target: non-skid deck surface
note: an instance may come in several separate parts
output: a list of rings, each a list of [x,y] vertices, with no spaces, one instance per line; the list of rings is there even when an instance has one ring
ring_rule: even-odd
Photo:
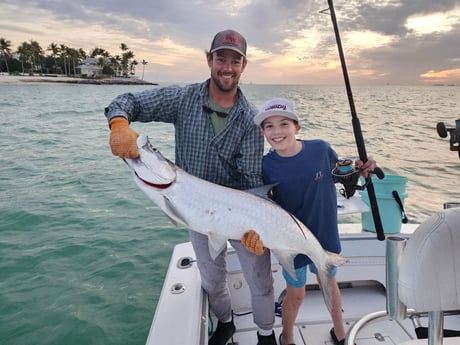
[[[329,332],[332,327],[332,323],[319,290],[307,290],[305,299],[299,312],[297,319],[295,336],[297,345],[333,345]],[[379,284],[369,285],[365,284],[351,287],[341,287],[344,320],[346,329],[352,326],[355,321],[363,316],[386,308],[386,301],[383,289]],[[406,320],[401,324],[397,322],[388,320],[380,320],[369,324],[359,332],[356,345],[394,345],[411,339],[409,335],[413,327],[410,320]],[[252,314],[241,316],[235,316],[234,320],[237,328],[237,332],[229,344],[247,345],[256,344],[257,340],[256,330],[252,318]],[[277,340],[281,331],[281,318],[277,316],[275,324],[275,332]],[[407,327],[409,331],[405,330],[402,326]]]

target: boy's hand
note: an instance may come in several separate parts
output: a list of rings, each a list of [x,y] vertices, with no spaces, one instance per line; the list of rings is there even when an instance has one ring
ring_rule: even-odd
[[[355,163],[356,168],[360,169],[361,171],[361,177],[362,175],[365,179],[366,178],[373,172],[376,167],[376,161],[369,157],[366,163],[363,163],[361,160],[357,160]]]
[[[249,251],[257,255],[261,255],[265,252],[265,248],[257,232],[253,230],[250,230],[244,234],[241,239],[241,244]]]

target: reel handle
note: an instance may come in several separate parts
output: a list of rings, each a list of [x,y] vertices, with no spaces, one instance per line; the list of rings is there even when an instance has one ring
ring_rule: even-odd
[[[458,151],[459,159],[460,157],[460,119],[455,120],[455,127],[446,127],[444,123],[443,122],[439,122],[436,127],[436,128],[438,135],[442,138],[446,138],[449,134],[450,136],[450,150],[453,151]]]
[[[379,179],[383,179],[385,176],[385,175],[382,169],[381,169],[377,167],[372,171],[369,172],[372,173],[376,175]]]

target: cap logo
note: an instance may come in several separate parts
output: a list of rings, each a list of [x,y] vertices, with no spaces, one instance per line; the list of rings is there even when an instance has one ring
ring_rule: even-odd
[[[233,34],[225,34],[222,39],[222,43],[227,43],[235,45],[238,45],[238,36]]]
[[[275,109],[281,109],[285,111],[286,111],[286,105],[282,104],[273,104],[275,105],[271,105],[264,110],[267,111]]]

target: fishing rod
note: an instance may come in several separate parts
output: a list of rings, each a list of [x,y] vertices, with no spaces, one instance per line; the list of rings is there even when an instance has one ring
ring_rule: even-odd
[[[346,65],[339,31],[334,8],[333,4],[333,0],[328,0],[329,8],[320,12],[323,12],[329,10],[334,29],[341,64],[351,113],[353,130],[360,160],[364,163],[368,160],[363,136],[359,119],[356,112],[351,88]],[[378,240],[385,240],[385,236],[376,198],[374,186],[371,177],[367,177],[366,180],[366,184],[375,227]],[[373,172],[380,179],[384,179],[384,174],[381,169],[376,167]]]

